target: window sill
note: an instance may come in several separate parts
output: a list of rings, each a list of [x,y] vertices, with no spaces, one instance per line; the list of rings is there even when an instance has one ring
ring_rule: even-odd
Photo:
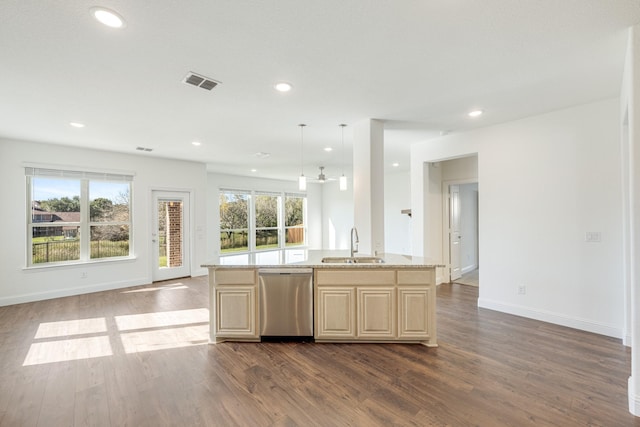
[[[276,248],[258,249],[251,251],[226,252],[219,251],[219,256],[222,257],[226,256],[254,254],[261,253],[281,251],[290,250],[304,249],[308,249],[308,245],[297,245],[295,246],[287,246],[280,248],[281,247]]]
[[[39,265],[26,266],[21,269],[24,271],[32,271],[52,269],[67,268],[72,268],[82,266],[106,264],[124,262],[131,262],[137,260],[137,256],[130,256],[128,257],[117,257],[93,260],[83,261],[70,262],[58,263],[50,263]]]

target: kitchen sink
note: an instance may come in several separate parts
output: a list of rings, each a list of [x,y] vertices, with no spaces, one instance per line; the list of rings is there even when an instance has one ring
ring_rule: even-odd
[[[379,264],[385,262],[383,258],[377,257],[326,257],[322,259],[322,263],[330,263],[353,264]]]

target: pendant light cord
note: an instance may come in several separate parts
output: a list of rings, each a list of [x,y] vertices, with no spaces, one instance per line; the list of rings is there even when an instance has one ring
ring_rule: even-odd
[[[347,189],[347,179],[344,173],[345,156],[344,155],[344,128],[348,125],[344,124],[340,124],[342,136],[342,163],[341,161],[342,167],[342,175],[339,180],[339,187],[340,191],[346,191]]]
[[[342,174],[344,177],[344,165],[345,161],[344,152],[344,128],[348,125],[344,124],[340,124],[342,136],[342,149],[341,147],[342,155]]]

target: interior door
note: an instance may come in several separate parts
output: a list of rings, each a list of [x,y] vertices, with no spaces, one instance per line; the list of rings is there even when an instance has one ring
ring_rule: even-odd
[[[154,261],[153,276],[153,281],[168,280],[191,275],[190,266],[190,257],[189,192],[182,192],[153,191],[154,221],[152,233],[153,257]]]
[[[453,281],[461,277],[461,268],[460,264],[461,252],[460,219],[460,193],[458,185],[449,185],[449,236],[450,242],[449,246],[450,250],[450,281]]]

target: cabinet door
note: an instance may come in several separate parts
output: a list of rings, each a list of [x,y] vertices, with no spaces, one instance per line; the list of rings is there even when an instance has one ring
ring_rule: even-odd
[[[356,323],[355,312],[355,287],[317,287],[317,294],[316,339],[333,338],[355,338],[355,327]]]
[[[386,287],[364,288],[362,287],[357,289],[358,301],[357,309],[358,315],[358,338],[363,339],[391,339],[395,338],[396,302],[395,295],[395,289],[392,287]]]
[[[398,287],[399,307],[399,331],[398,336],[401,338],[418,338],[422,339],[430,337],[431,325],[431,317],[432,313],[429,312],[430,300],[433,297],[431,288],[417,287]]]
[[[215,288],[216,297],[215,300],[217,335],[227,337],[257,338],[256,313],[256,286],[219,286]]]

